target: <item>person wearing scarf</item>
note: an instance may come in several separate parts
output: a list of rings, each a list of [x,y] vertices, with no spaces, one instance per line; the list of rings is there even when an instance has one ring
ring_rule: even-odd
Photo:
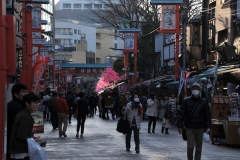
[[[139,135],[139,131],[141,128],[141,124],[143,113],[143,109],[141,104],[137,95],[133,95],[131,98],[131,101],[125,106],[127,107],[123,107],[122,111],[123,115],[126,115],[128,121],[129,121],[131,129],[130,130],[126,135],[126,151],[130,151],[131,146],[130,146],[132,130],[134,133],[135,149],[136,153],[140,153],[140,148],[139,146],[140,142]]]

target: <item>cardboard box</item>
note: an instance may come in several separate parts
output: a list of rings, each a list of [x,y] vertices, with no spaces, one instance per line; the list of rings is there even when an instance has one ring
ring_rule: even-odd
[[[229,97],[227,96],[214,96],[213,95],[212,100],[213,105],[215,103],[220,104],[218,103],[225,104],[229,104]]]
[[[212,117],[210,118],[214,119],[221,120],[226,120],[228,117],[229,116],[231,115],[230,110],[230,108],[228,104],[220,103],[214,103],[216,104],[212,104],[211,107],[211,115]]]
[[[223,122],[223,126],[226,137],[226,143],[229,144],[236,145],[240,145],[240,121],[232,121],[230,122],[226,120],[224,121]]]

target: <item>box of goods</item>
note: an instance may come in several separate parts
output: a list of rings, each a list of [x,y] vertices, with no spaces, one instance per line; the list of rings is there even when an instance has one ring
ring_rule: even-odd
[[[218,103],[225,104],[229,104],[229,97],[227,96],[213,96],[212,99],[212,103],[217,103],[220,104]]]
[[[232,121],[230,122],[226,120],[224,121],[223,122],[223,126],[226,137],[226,142],[227,144],[240,145],[240,121]]]
[[[212,117],[210,118],[214,119],[221,120],[226,120],[228,117],[229,116],[231,115],[230,108],[228,104],[220,103],[214,103],[216,104],[211,104],[211,115]]]

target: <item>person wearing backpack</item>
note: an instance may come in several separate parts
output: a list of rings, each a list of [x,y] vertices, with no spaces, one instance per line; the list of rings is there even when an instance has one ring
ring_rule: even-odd
[[[187,143],[187,154],[188,160],[200,160],[201,158],[202,148],[203,136],[204,132],[208,132],[210,131],[211,123],[211,117],[210,108],[206,99],[200,97],[200,93],[202,89],[201,85],[197,83],[195,83],[191,86],[192,94],[192,95],[184,100],[181,106],[178,117],[177,125],[179,133],[182,134],[183,130],[183,122],[185,122],[186,131]],[[195,158],[193,158],[194,145],[196,147],[195,152]]]

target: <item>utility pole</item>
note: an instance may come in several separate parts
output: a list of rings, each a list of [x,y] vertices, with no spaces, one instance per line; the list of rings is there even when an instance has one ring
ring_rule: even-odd
[[[204,60],[205,64],[207,60],[208,46],[208,26],[209,28],[208,23],[208,10],[209,0],[203,0],[202,3],[202,47],[201,58]]]
[[[184,70],[186,67],[186,51],[187,53],[186,46],[187,46],[186,41],[187,41],[186,38],[187,37],[186,32],[188,21],[188,10],[189,0],[184,0],[183,6],[182,21],[182,37],[183,35],[182,42],[183,46],[182,47],[182,52],[183,62],[183,66],[182,66]]]

